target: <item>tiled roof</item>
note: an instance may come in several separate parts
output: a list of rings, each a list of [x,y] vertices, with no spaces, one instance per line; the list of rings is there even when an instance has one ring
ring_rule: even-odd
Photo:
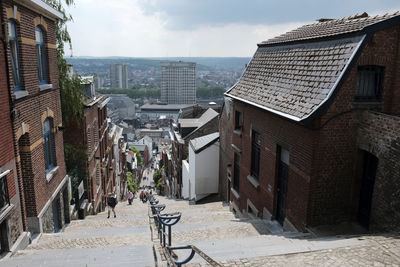
[[[291,45],[268,47],[260,47],[257,51],[239,82],[228,92],[229,96],[241,98],[247,101],[270,109],[279,113],[287,114],[296,120],[300,120],[308,115],[322,103],[328,96],[352,55],[361,41],[363,37],[354,37],[345,39],[298,45]]]
[[[366,27],[391,18],[398,16],[400,16],[400,12],[396,12],[394,13],[374,16],[370,16],[366,13],[355,15],[350,17],[346,17],[341,19],[327,20],[306,25],[300,27],[294,30],[260,43],[259,45],[275,44],[282,43],[320,38],[344,34],[356,32],[363,30]]]
[[[335,90],[355,54],[361,46],[366,34],[381,29],[382,24],[367,31],[360,31],[371,25],[388,20],[388,25],[398,24],[400,20],[400,12],[388,15],[369,17],[364,14],[337,20],[330,20],[303,26],[293,31],[261,43],[239,82],[228,91],[226,95],[296,121],[301,121],[307,118],[328,100]],[[302,42],[293,42],[293,41],[305,40]]]
[[[191,140],[190,143],[191,146],[195,153],[196,153],[200,152],[211,144],[215,142],[219,137],[219,133],[217,132],[215,133],[214,133],[199,137]]]

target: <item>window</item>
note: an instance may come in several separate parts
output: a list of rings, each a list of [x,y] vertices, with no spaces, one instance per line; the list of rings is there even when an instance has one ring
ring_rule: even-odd
[[[93,125],[94,143],[94,147],[97,147],[98,145],[98,139],[99,133],[98,128],[98,124],[97,120],[94,120]]]
[[[259,174],[260,151],[261,143],[260,134],[253,130],[252,133],[252,141],[251,160],[251,176],[258,180]]]
[[[242,112],[241,112],[237,110],[235,112],[235,130],[241,130],[243,125],[243,117]]]
[[[15,22],[11,20],[8,21],[9,45],[11,54],[12,71],[14,86],[14,90],[16,91],[21,89],[21,78],[20,73],[19,56],[18,41],[17,26]]]
[[[39,83],[42,84],[47,84],[47,61],[45,47],[43,30],[39,27],[36,27],[35,30],[36,46],[38,63],[38,67]]]
[[[234,172],[233,183],[233,187],[235,190],[235,191],[239,193],[239,189],[240,171],[240,156],[236,153],[234,153]]]
[[[383,72],[384,68],[379,66],[364,66],[358,68],[357,80],[357,84],[356,88],[355,95],[356,100],[379,100],[381,96],[381,89],[383,77]]]
[[[54,151],[54,145],[51,120],[48,117],[44,122],[42,127],[43,129],[44,148],[45,156],[45,161],[46,171],[47,173],[54,168],[55,164]]]
[[[7,175],[11,172],[8,170],[6,171],[1,173],[0,176],[0,211],[1,211],[9,205],[10,205],[9,192],[8,193]]]
[[[92,149],[91,140],[91,130],[90,126],[91,125],[87,126],[87,148],[89,153],[91,153]]]

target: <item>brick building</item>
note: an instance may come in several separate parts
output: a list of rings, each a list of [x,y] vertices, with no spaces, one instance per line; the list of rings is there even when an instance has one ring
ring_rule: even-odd
[[[1,21],[3,25],[8,25],[9,37],[10,41],[6,51],[10,98],[10,104],[15,150],[17,175],[23,181],[19,185],[19,190],[21,194],[23,221],[27,220],[27,229],[31,232],[52,232],[60,230],[65,223],[69,222],[68,177],[66,173],[64,160],[63,135],[60,129],[62,123],[58,82],[58,72],[56,46],[56,20],[62,18],[62,14],[43,2],[28,0],[21,4],[17,1],[1,1]]]
[[[26,232],[26,219],[23,212],[25,212],[23,196],[20,192],[22,185],[22,180],[17,176],[17,172],[14,152],[12,124],[10,113],[10,98],[7,74],[7,69],[6,65],[8,61],[7,52],[8,47],[14,40],[10,38],[10,42],[6,42],[7,37],[3,27],[0,28],[0,38],[2,41],[0,48],[0,105],[2,109],[0,113],[1,128],[0,141],[0,226],[0,254],[12,250],[14,246],[18,246],[17,238],[24,239],[28,239]],[[3,21],[1,12],[1,21]]]
[[[79,175],[84,181],[85,194],[81,197],[79,205],[87,213],[91,214],[103,211],[105,208],[105,197],[107,192],[111,192],[112,188],[108,188],[109,180],[109,172],[112,167],[111,161],[108,161],[108,154],[110,153],[112,144],[108,137],[109,130],[107,118],[107,105],[109,98],[95,93],[92,77],[82,77],[83,81],[82,87],[83,93],[83,117],[82,121],[73,121],[69,122],[64,133],[66,145],[73,147],[75,151],[85,151],[78,160],[78,152],[75,157],[77,160],[76,165],[82,164],[79,167],[80,170]],[[87,202],[82,201],[87,198]]]
[[[337,20],[323,19],[261,43],[239,82],[225,94],[233,100],[232,127],[231,196],[232,206],[235,211],[248,215],[275,219],[285,227],[295,227],[301,231],[314,226],[336,224],[342,222],[355,222],[371,230],[398,229],[400,218],[398,211],[400,207],[400,67],[400,13],[372,17],[365,13]],[[231,145],[225,141],[225,146]]]

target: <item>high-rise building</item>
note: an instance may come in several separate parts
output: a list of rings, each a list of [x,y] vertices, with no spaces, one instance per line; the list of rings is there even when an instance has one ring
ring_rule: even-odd
[[[121,64],[111,64],[110,67],[110,87],[113,88],[120,88],[127,89],[128,87],[128,69],[127,65]]]
[[[163,61],[160,63],[161,67],[161,101],[168,104],[192,104],[196,103],[196,94],[195,77],[195,73],[196,63],[191,62],[173,61]]]

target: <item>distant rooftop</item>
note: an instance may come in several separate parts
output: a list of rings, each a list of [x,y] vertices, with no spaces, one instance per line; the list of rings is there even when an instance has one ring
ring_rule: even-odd
[[[208,110],[201,115],[202,116],[198,118],[194,118],[180,119],[178,121],[181,127],[200,127],[215,117],[218,116],[218,113],[214,110],[210,108]]]
[[[145,104],[139,108],[141,108],[141,110],[176,110],[178,111],[185,108],[191,107],[197,105],[195,104],[165,104],[167,105],[159,104]]]

